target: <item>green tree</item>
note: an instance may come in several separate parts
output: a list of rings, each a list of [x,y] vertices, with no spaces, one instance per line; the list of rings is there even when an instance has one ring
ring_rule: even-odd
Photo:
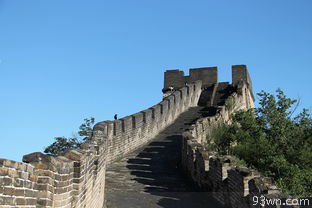
[[[65,151],[69,149],[78,148],[80,145],[80,143],[77,138],[56,137],[55,137],[55,141],[52,144],[45,148],[44,152],[49,154],[56,155],[60,155],[65,152]]]
[[[221,154],[229,153],[235,155],[246,162],[248,166],[255,168],[267,176],[271,176],[283,191],[292,195],[303,196],[311,195],[312,190],[312,120],[308,110],[305,109],[296,116],[294,115],[298,101],[287,98],[283,91],[278,89],[275,96],[269,93],[263,92],[258,93],[260,100],[260,107],[246,111],[239,111],[233,117],[233,123],[225,128],[222,134],[215,138],[217,144],[221,143],[223,147],[216,150]]]
[[[87,141],[91,138],[92,134],[92,130],[95,120],[93,117],[88,118],[84,119],[84,123],[79,127],[79,131],[78,132],[79,136],[83,137],[82,139],[83,141]]]
[[[84,123],[80,125],[78,132],[79,137],[73,137],[69,138],[63,137],[55,137],[55,141],[52,144],[45,148],[44,152],[48,154],[55,155],[62,155],[66,150],[70,149],[79,148],[82,143],[88,141],[92,136],[92,128],[94,124],[95,120],[93,117],[88,118],[84,119]]]

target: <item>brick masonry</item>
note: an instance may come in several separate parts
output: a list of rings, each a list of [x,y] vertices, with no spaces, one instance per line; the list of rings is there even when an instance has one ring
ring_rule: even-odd
[[[176,91],[171,94],[158,104],[140,112],[120,119],[115,121],[107,121],[98,123],[94,126],[92,139],[82,145],[80,149],[70,150],[66,152],[63,156],[54,157],[37,152],[23,156],[24,163],[17,162],[5,159],[0,159],[0,207],[3,208],[15,207],[28,208],[34,207],[91,208],[103,207],[105,201],[104,197],[106,165],[119,158],[144,145],[152,139],[167,126],[173,123],[176,118],[190,107],[196,106],[201,92],[201,81],[197,81]]]
[[[234,112],[240,109],[248,109],[253,106],[253,99],[249,88],[251,83],[247,83],[246,80],[241,81],[237,81],[237,76],[235,75],[233,80],[237,83],[237,92],[233,93],[228,99],[232,99],[233,105],[230,109],[227,105],[218,106],[217,114],[199,119],[193,124],[191,128],[183,133],[182,158],[182,166],[184,171],[190,180],[202,191],[211,192],[214,199],[226,208],[243,208],[278,207],[300,207],[298,206],[266,206],[254,205],[253,197],[258,197],[262,196],[268,199],[279,199],[284,203],[286,198],[290,198],[289,196],[282,194],[278,188],[272,184],[272,179],[262,176],[255,170],[237,165],[237,158],[230,156],[219,156],[214,152],[207,149],[207,145],[210,141],[209,140],[212,136],[212,130],[216,128],[222,123],[226,123],[230,121],[230,115]],[[311,198],[309,198],[310,202],[310,206],[300,206],[303,207],[311,207]],[[249,74],[245,70],[244,74]]]
[[[92,139],[81,145],[80,149],[69,150],[62,156],[55,157],[36,152],[23,157],[24,164],[6,159],[0,159],[0,208],[11,208],[15,207],[28,208],[52,207],[73,208],[102,208],[105,204],[105,178],[106,166],[150,142],[158,134],[175,121],[177,117],[191,107],[197,106],[202,91],[211,85],[214,90],[218,88],[216,67],[191,69],[190,76],[184,76],[183,72],[179,70],[165,72],[164,95],[164,100],[152,107],[142,111],[115,121],[106,121],[98,123],[94,126]],[[250,196],[265,194],[270,198],[280,194],[272,184],[270,179],[261,177],[256,171],[236,166],[234,157],[218,157],[212,152],[206,151],[204,147],[211,132],[220,122],[227,122],[231,113],[235,110],[253,107],[253,101],[251,81],[245,65],[233,66],[233,84],[238,90],[229,97],[234,101],[234,107],[225,106],[217,106],[218,110],[216,115],[207,117],[197,120],[190,130],[184,133],[183,139],[182,160],[184,170],[192,181],[202,190],[213,192],[213,197],[223,205],[234,207],[248,207],[250,203]],[[167,91],[169,86],[175,86],[174,90]],[[206,96],[214,97],[215,92]],[[210,101],[211,105],[216,104]]]

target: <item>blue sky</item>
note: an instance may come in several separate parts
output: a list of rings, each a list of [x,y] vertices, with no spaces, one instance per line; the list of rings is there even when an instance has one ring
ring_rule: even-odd
[[[139,0],[125,1],[35,0],[20,1],[16,0],[0,0],[0,124],[1,130],[0,157],[21,161],[22,155],[37,151],[43,151],[44,147],[52,143],[55,136],[71,136],[86,117],[93,116],[97,121],[111,120],[115,112],[122,116],[137,112],[153,105],[162,100],[163,72],[167,69],[181,69],[187,72],[189,68],[208,66],[219,66],[220,81],[231,81],[231,64],[247,64],[253,81],[255,93],[261,90],[272,92],[280,86],[289,97],[301,99],[301,106],[311,109],[312,93],[311,81],[312,71],[312,0],[268,0],[256,1],[244,0],[228,1],[206,0],[191,1],[161,0],[153,1]]]

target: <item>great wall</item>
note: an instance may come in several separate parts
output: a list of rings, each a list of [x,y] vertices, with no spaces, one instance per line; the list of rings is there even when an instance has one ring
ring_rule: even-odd
[[[184,76],[183,70],[166,70],[163,92],[164,98],[160,103],[138,113],[113,121],[106,121],[98,123],[94,126],[91,140],[85,143],[78,149],[68,150],[63,156],[54,157],[38,152],[23,156],[23,163],[0,158],[0,208],[7,208],[19,207],[24,208],[46,207],[79,208],[100,208],[163,207],[167,208],[180,207],[228,207],[235,208],[260,207],[260,204],[254,206],[251,199],[255,197],[278,198],[284,200],[285,196],[273,185],[271,179],[263,177],[256,171],[245,167],[240,167],[233,156],[220,156],[206,148],[211,139],[212,129],[217,128],[219,124],[229,121],[231,114],[237,110],[253,108],[254,102],[251,80],[246,65],[234,65],[232,69],[232,83],[224,82],[218,82],[218,72],[216,67],[190,69],[189,76]]]

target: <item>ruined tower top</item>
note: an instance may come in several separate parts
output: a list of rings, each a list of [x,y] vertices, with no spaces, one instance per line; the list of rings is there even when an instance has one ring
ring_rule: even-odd
[[[175,70],[167,70],[164,74],[164,85],[163,92],[166,93],[166,92],[179,89],[189,84],[198,80],[202,80],[202,87],[205,88],[217,83],[218,83],[218,67],[203,67],[201,68],[193,68],[189,70],[189,76],[185,76],[183,71],[177,69]],[[242,82],[248,85],[248,87],[252,94],[252,82],[246,65],[232,65],[232,85],[235,86]]]

